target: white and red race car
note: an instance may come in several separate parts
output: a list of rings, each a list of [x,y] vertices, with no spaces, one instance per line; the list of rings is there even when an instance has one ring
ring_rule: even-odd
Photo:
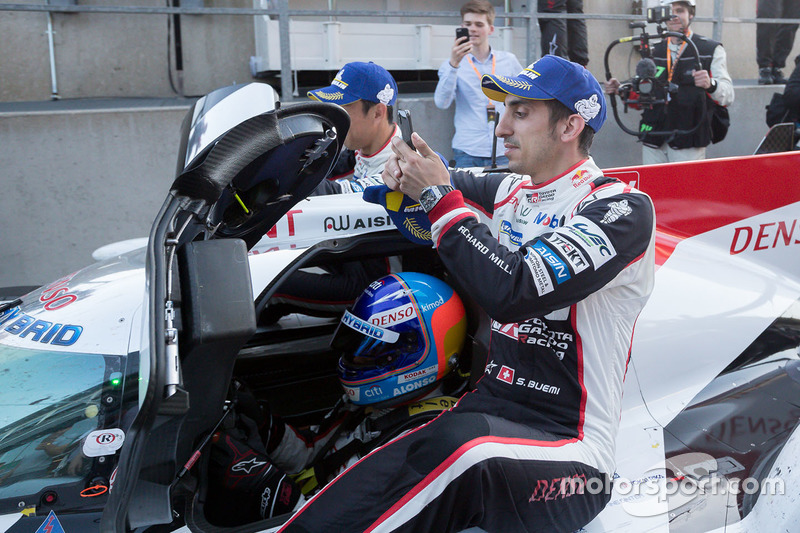
[[[439,272],[435,250],[405,241],[381,207],[363,201],[360,194],[306,197],[329,172],[348,127],[347,117],[337,106],[315,102],[278,108],[273,90],[259,83],[217,90],[198,101],[185,120],[178,175],[154,223],[147,247],[101,261],[0,305],[0,531],[233,531],[208,521],[202,504],[207,462],[195,452],[223,414],[231,376],[248,376],[256,393],[287,418],[310,423],[342,397],[335,371],[338,355],[327,345],[338,320],[292,314],[267,325],[258,320],[290,273],[301,268],[400,255],[419,271]],[[794,531],[800,521],[800,209],[800,151],[777,154],[605,171],[650,194],[658,217],[656,288],[638,321],[626,381],[617,446],[617,470],[610,503],[584,532]],[[269,531],[286,516],[238,526],[234,531]],[[471,330],[473,372],[482,372],[480,333]],[[540,488],[545,496],[560,497],[556,486]]]

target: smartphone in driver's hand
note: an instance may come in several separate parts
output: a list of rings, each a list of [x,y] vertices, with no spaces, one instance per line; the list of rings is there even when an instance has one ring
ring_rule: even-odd
[[[462,38],[462,37],[466,37],[468,41],[469,37],[469,32],[468,28],[463,27],[459,27],[457,28],[456,29],[456,40],[458,40]],[[464,44],[462,43],[464,42],[460,43],[458,44]]]
[[[402,138],[411,149],[416,150],[411,139],[411,134],[413,130],[410,111],[405,109],[398,109],[398,125],[400,128]]]

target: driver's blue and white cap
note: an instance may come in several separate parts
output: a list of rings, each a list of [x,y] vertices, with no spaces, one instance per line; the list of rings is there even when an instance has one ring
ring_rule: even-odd
[[[347,104],[360,100],[365,100],[377,103],[382,103],[388,106],[396,104],[398,90],[395,80],[387,70],[372,62],[353,62],[345,64],[336,75],[330,86],[307,92],[308,97],[319,101],[335,103],[341,105]]]
[[[603,91],[599,83],[585,67],[554,55],[546,55],[524,69],[516,77],[508,77],[497,75],[483,75],[482,80],[482,90],[491,99],[504,102],[508,94],[526,99],[543,100],[556,99],[581,116],[589,127],[597,133],[606,120],[606,105]]]

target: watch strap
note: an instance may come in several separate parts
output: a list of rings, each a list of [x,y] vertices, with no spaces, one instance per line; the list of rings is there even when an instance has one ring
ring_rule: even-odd
[[[441,199],[447,194],[456,189],[450,185],[433,185],[435,186],[430,186],[423,189],[420,196],[420,204],[426,213],[430,212]]]

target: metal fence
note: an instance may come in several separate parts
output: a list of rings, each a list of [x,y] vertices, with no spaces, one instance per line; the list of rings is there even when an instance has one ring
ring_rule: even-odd
[[[172,7],[116,6],[0,4],[0,11],[63,13],[94,13],[176,15],[210,15],[267,16],[276,18],[279,22],[281,66],[281,94],[292,95],[291,52],[290,48],[289,23],[291,17],[389,17],[429,19],[434,18],[461,18],[458,11],[393,11],[328,9],[308,10],[289,9],[289,0],[272,0],[276,7],[269,9],[229,7]],[[587,13],[580,14],[554,13],[537,13],[534,1],[529,1],[527,12],[497,12],[497,18],[522,20],[527,32],[527,63],[531,62],[538,56],[539,44],[539,19],[573,19],[627,21],[646,21],[646,14],[609,14]],[[723,16],[725,0],[714,0],[713,17],[695,17],[695,22],[709,22],[713,24],[713,39],[721,41],[723,24],[757,23],[762,24],[800,24],[800,19],[747,18]],[[52,51],[52,29],[50,29],[51,76],[55,85],[56,74]]]

